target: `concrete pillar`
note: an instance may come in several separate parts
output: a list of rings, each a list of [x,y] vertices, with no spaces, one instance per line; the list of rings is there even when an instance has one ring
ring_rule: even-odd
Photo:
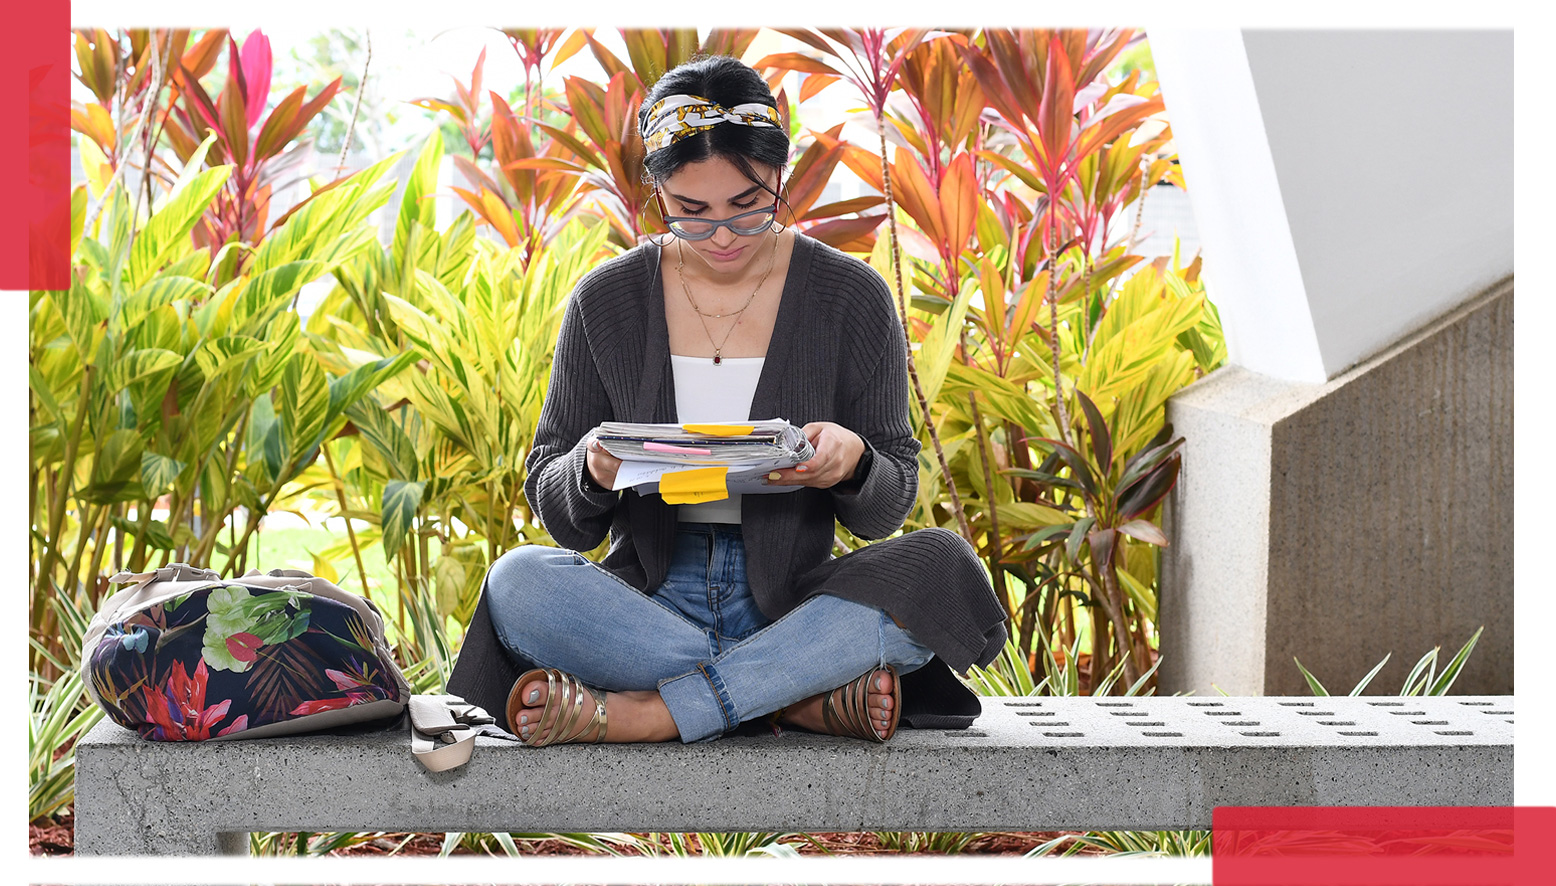
[[[1482,624],[1486,629],[1454,693],[1512,693],[1512,541],[1513,95],[1511,30],[1273,31],[1151,30],[1151,45],[1203,247],[1207,293],[1220,309],[1231,363],[1172,398],[1167,415],[1186,442],[1183,473],[1164,516],[1171,544],[1163,555],[1160,609],[1163,692],[1306,693],[1294,655],[1334,692],[1347,692],[1386,652],[1394,654],[1369,691],[1395,693],[1418,656],[1440,644],[1443,663]]]
[[[1391,660],[1369,686],[1368,693],[1396,693],[1419,655],[1439,645],[1441,665],[1482,625],[1486,628],[1452,691],[1457,694],[1513,694],[1513,285],[1510,279],[1388,351],[1324,384],[1282,381],[1235,366],[1223,367],[1171,399],[1167,417],[1186,440],[1182,475],[1167,505],[1167,530],[1173,544],[1164,552],[1160,604],[1162,693],[1192,690],[1198,695],[1294,695],[1308,692],[1294,656],[1334,693],[1346,693],[1388,652]]]

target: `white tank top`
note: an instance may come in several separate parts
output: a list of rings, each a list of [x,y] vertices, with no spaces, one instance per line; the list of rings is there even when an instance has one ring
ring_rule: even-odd
[[[720,365],[714,365],[711,358],[686,356],[671,354],[678,420],[682,423],[703,422],[738,422],[750,420],[750,408],[766,357],[722,358]],[[678,522],[702,522],[741,523],[741,494],[733,493],[728,498],[718,501],[676,505]]]

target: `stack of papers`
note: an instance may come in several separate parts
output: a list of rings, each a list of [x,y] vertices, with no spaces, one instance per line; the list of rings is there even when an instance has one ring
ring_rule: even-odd
[[[815,456],[814,448],[801,429],[781,418],[760,421],[705,423],[636,423],[604,422],[592,432],[607,452],[622,460],[612,489],[634,488],[641,494],[660,493],[668,504],[697,503],[726,499],[730,494],[795,492],[800,486],[765,486],[761,480],[768,471],[792,467]]]

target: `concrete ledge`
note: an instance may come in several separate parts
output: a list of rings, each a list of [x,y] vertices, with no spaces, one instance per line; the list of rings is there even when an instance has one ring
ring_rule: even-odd
[[[800,732],[693,744],[584,745],[534,749],[482,738],[472,762],[460,770],[429,775],[413,760],[406,731],[206,743],[153,743],[105,720],[77,745],[76,852],[85,855],[244,853],[248,831],[441,831],[490,832],[1140,829],[1207,829],[1217,805],[1511,805],[1513,798],[1513,698],[1460,696],[1422,699],[1300,698],[984,699],[985,712],[969,731],[903,730],[885,746]]]

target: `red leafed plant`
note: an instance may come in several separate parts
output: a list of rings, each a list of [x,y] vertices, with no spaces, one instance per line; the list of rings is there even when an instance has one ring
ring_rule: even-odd
[[[299,150],[286,151],[341,88],[338,77],[309,99],[302,85],[283,98],[266,118],[264,111],[272,80],[272,59],[269,40],[257,29],[246,37],[241,48],[228,36],[227,79],[214,101],[200,84],[197,74],[179,63],[177,80],[184,101],[175,105],[166,127],[168,140],[182,161],[187,164],[208,132],[217,136],[204,161],[209,166],[233,164],[233,172],[207,215],[194,227],[195,242],[214,251],[235,242],[251,245],[260,241],[268,231],[269,202],[273,190],[288,183],[280,179],[298,165],[305,155]],[[234,254],[222,276],[230,276],[238,264]]]

